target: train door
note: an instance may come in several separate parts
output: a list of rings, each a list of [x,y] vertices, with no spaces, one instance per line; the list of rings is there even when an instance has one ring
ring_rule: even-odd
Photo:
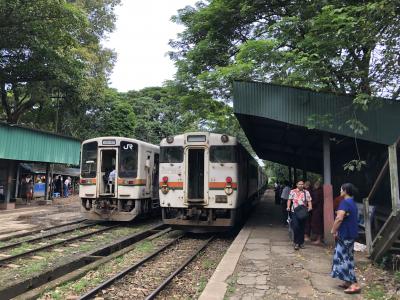
[[[151,162],[152,152],[150,151],[146,151],[146,160],[145,164],[146,174],[146,180],[145,191],[146,195],[151,196],[152,177]]]
[[[117,192],[118,185],[116,184],[118,176],[116,161],[117,163],[117,153],[116,149],[100,149],[100,154],[101,164],[100,168],[101,172],[100,171],[99,186],[99,196],[116,196]]]
[[[187,163],[187,179],[188,177],[187,186],[187,193],[189,202],[204,202],[205,197],[204,196],[205,169],[205,148],[189,148],[187,155],[188,160]]]
[[[158,199],[159,197],[159,154],[155,152],[154,157],[153,174],[152,179],[153,177],[152,194],[152,198],[154,199]]]

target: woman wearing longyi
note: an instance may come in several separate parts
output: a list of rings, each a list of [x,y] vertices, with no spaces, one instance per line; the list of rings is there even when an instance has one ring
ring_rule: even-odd
[[[355,274],[354,249],[354,242],[358,235],[358,225],[357,220],[358,212],[354,197],[356,193],[356,189],[352,183],[346,183],[341,186],[340,194],[345,198],[339,204],[336,216],[331,232],[334,236],[336,241],[333,259],[333,263],[331,275],[332,277],[345,281],[339,286],[345,289],[344,292],[348,294],[360,293],[361,289],[357,281]]]

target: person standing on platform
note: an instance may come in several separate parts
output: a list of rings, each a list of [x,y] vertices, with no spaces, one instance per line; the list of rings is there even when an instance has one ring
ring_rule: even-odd
[[[294,235],[294,249],[299,251],[299,248],[304,248],[304,228],[306,219],[301,219],[298,215],[297,211],[301,211],[301,207],[298,206],[304,206],[308,212],[312,210],[312,201],[310,193],[304,189],[304,181],[297,181],[296,188],[290,191],[289,198],[287,202],[287,210],[292,212],[291,224],[293,229]]]
[[[29,177],[26,177],[27,187],[26,191],[26,195],[27,203],[29,202],[27,201],[32,201],[33,199],[34,182],[33,177],[27,178]]]
[[[284,225],[288,224],[287,223],[287,211],[286,209],[289,196],[291,190],[289,181],[285,180],[284,182],[284,186],[280,195],[280,201],[282,209],[282,220]]]
[[[69,195],[69,191],[70,179],[71,178],[67,177],[64,182],[64,196],[66,199]]]
[[[280,204],[280,199],[281,185],[279,181],[274,183],[275,199],[275,204]]]
[[[354,247],[355,240],[358,236],[358,210],[354,198],[357,191],[354,185],[350,183],[346,183],[341,186],[340,194],[345,198],[340,202],[337,213],[331,232],[336,240],[331,275],[333,278],[337,278],[345,282],[339,286],[345,289],[343,293],[350,294],[360,293],[361,289],[357,281],[355,274]]]
[[[323,189],[322,189],[320,181],[316,181],[314,184],[312,191],[311,189],[312,205],[313,207],[311,217],[311,231],[314,236],[315,234],[315,240],[312,244],[319,245],[322,243],[322,239],[324,227],[323,211],[324,207]]]
[[[305,222],[305,234],[304,239],[307,243],[308,242],[311,240],[311,217],[313,213],[313,211],[310,211],[309,214],[309,216]],[[311,196],[311,182],[309,181],[305,181],[304,184],[304,189],[310,193]]]
[[[21,182],[20,197],[25,201],[27,201],[27,188],[28,184],[26,180],[26,178],[27,177],[23,176]]]

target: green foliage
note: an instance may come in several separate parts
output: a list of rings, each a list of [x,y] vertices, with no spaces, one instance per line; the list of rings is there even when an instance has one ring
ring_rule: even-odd
[[[83,108],[85,104],[101,95],[106,85],[107,75],[113,63],[113,53],[101,46],[100,39],[114,28],[115,17],[113,10],[120,0],[101,0],[97,1],[85,0],[70,1],[62,0],[45,0],[29,1],[13,0],[9,1],[1,0],[0,7],[0,83],[3,118],[10,123],[17,123],[24,117],[23,122],[28,125],[44,125],[48,130],[58,126],[55,119],[51,120],[51,115],[55,115],[55,110],[59,111],[59,124],[68,114],[75,115],[74,108]],[[68,125],[59,127],[63,131],[68,131]],[[57,93],[57,101],[53,100]],[[33,112],[25,116],[29,110]],[[53,125],[48,124],[53,120]]]
[[[173,20],[185,26],[185,30],[171,45],[176,49],[170,56],[176,61],[178,68],[178,78],[190,86],[204,87],[223,97],[229,97],[232,79],[249,79],[274,82],[332,92],[370,95],[382,93],[389,94],[396,98],[399,92],[395,83],[399,78],[400,72],[398,67],[399,49],[399,7],[394,0],[365,1],[361,2],[332,0],[326,1],[309,1],[306,6],[303,1],[272,1],[267,5],[263,1],[232,0],[213,0],[208,2],[198,2],[194,8],[189,6],[179,11]]]
[[[264,161],[264,168],[266,173],[268,177],[269,184],[273,184],[278,182],[283,183],[287,179],[292,185],[294,182],[294,171],[292,168],[292,178],[289,178],[289,173],[288,166],[282,165],[281,164],[268,161]],[[315,173],[307,172],[307,180],[313,184],[317,181],[323,182],[321,176]],[[297,180],[305,180],[303,170],[296,169],[296,176]]]
[[[347,119],[346,123],[352,130],[355,134],[356,135],[361,135],[366,131],[369,129],[360,121],[356,118],[353,118],[348,120]]]
[[[120,93],[111,89],[106,90],[104,100],[93,103],[86,111],[85,115],[76,119],[76,124],[71,117],[70,122],[75,129],[76,135],[83,139],[101,136],[108,136],[113,135],[130,137],[157,144],[165,137],[191,131],[206,131],[229,134],[238,137],[247,148],[251,149],[241,128],[233,113],[232,107],[223,102],[212,99],[208,93],[190,90],[174,82],[169,82],[163,87],[151,87],[136,91],[130,91],[126,93]]]
[[[308,88],[318,91],[346,94],[354,96],[354,103],[348,109],[354,112],[354,117],[349,120],[343,120],[342,126],[348,126],[358,136],[363,135],[368,129],[357,117],[357,112],[376,108],[380,104],[374,99],[375,95],[400,99],[400,7],[397,0],[388,0],[349,1],[345,0],[307,1],[274,1],[222,0],[198,1],[195,7],[188,6],[178,11],[173,21],[184,26],[185,30],[169,44],[175,49],[170,54],[178,69],[176,77],[179,82],[194,90],[208,91],[215,99],[228,101],[232,100],[232,81],[237,80],[252,80]],[[309,116],[308,127],[312,129],[320,126],[332,128],[332,115]],[[357,169],[364,164],[349,162],[347,169]],[[283,176],[278,172],[278,177]]]
[[[308,117],[307,124],[308,129],[323,128],[332,128],[333,117],[332,114],[326,114],[324,115],[311,115]]]
[[[396,271],[398,272],[395,272],[394,277],[396,283],[399,284],[400,284],[400,271]]]
[[[366,291],[365,295],[366,299],[377,300],[382,299],[386,299],[386,295],[382,286],[378,285],[374,285],[367,288]]]
[[[362,168],[367,165],[366,161],[362,160],[352,160],[343,165],[344,170],[351,171],[361,171]]]

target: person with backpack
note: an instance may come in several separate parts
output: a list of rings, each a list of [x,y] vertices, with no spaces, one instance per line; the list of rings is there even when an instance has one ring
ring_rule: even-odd
[[[296,183],[296,188],[290,191],[289,198],[287,202],[287,211],[290,212],[291,210],[291,225],[293,229],[294,235],[294,249],[299,251],[299,248],[304,248],[304,239],[305,223],[308,217],[308,212],[312,210],[312,200],[309,192],[304,189],[304,181],[301,180]]]

